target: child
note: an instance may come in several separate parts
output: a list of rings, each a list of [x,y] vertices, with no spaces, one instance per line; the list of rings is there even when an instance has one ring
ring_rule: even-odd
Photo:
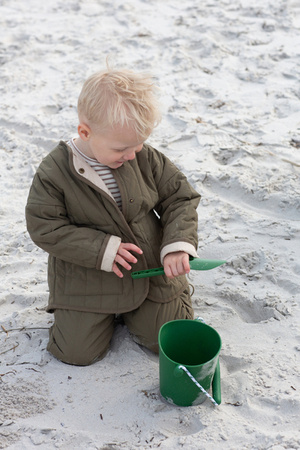
[[[48,349],[55,357],[66,363],[85,366],[105,356],[113,334],[116,314],[120,315],[137,342],[158,353],[158,331],[165,322],[176,319],[193,319],[193,313],[186,275],[189,271],[189,255],[197,257],[197,207],[201,196],[188,184],[184,175],[163,155],[145,142],[160,119],[152,79],[148,76],[131,72],[108,69],[91,76],[84,84],[78,100],[78,137],[67,142],[61,141],[40,164],[32,183],[26,208],[27,227],[32,240],[49,254],[48,270],[49,296],[48,312],[54,313],[54,323],[50,330]],[[151,278],[132,279],[130,271],[158,267],[164,265],[165,275]]]

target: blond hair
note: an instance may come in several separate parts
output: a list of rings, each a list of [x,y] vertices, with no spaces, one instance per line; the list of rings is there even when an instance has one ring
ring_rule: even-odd
[[[156,94],[157,89],[153,83],[153,79],[150,75],[137,73],[127,70],[120,70],[108,69],[105,71],[98,72],[92,75],[85,81],[78,99],[78,115],[80,121],[87,121],[88,125],[97,127],[98,131],[102,132],[117,126],[130,126],[136,131],[137,135],[145,139],[149,136],[153,129],[159,122],[161,118]]]

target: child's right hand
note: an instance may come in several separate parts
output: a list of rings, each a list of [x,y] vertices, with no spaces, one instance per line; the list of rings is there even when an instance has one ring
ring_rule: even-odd
[[[137,259],[130,253],[132,252],[136,252],[134,253],[142,254],[143,252],[140,248],[133,244],[129,243],[121,243],[118,249],[117,254],[114,261],[112,269],[113,271],[118,277],[123,278],[123,274],[122,273],[118,267],[117,264],[119,264],[127,270],[131,270],[132,266],[128,263],[136,263]]]

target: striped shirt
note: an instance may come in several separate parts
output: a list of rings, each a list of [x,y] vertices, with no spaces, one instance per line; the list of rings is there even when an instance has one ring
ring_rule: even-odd
[[[111,193],[118,206],[121,211],[122,209],[122,203],[121,194],[119,188],[111,170],[109,167],[100,163],[95,159],[91,158],[87,156],[79,150],[72,138],[68,143],[69,147],[70,146],[79,153],[82,157],[95,171],[102,179],[105,184]]]

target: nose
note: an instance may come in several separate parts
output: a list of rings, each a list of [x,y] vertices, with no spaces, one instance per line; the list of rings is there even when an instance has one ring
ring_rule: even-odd
[[[135,159],[136,152],[134,151],[136,150],[134,150],[130,151],[126,156],[127,161],[128,160],[132,160]]]
[[[127,160],[131,160],[135,159],[136,153],[139,153],[137,152],[141,151],[143,145],[139,145],[135,147],[129,150],[128,149],[128,154],[127,152],[124,158]]]

